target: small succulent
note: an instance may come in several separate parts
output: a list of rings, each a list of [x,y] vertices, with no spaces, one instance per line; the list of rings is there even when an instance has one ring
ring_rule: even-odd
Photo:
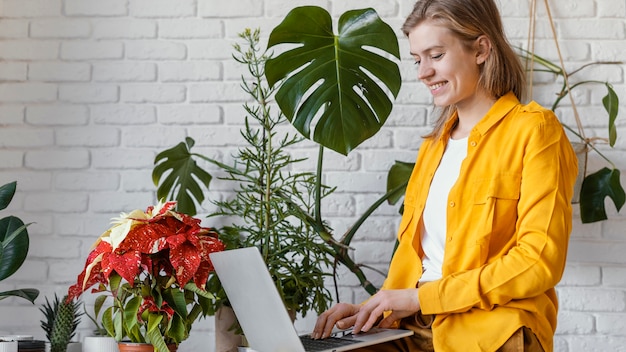
[[[41,325],[51,346],[51,352],[66,352],[67,346],[75,334],[76,329],[80,321],[80,317],[83,313],[78,311],[79,307],[79,302],[72,300],[68,301],[66,296],[60,301],[55,293],[54,301],[50,302],[46,297],[46,303],[39,309],[45,315],[45,320],[41,320]]]

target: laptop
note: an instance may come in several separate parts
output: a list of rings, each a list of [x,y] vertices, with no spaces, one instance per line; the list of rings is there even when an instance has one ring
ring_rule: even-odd
[[[307,334],[299,337],[259,251],[255,246],[211,253],[210,258],[247,340],[253,350],[260,352],[300,352],[319,351],[324,352],[345,351],[389,341],[412,335],[412,331],[408,330],[375,328],[366,333],[352,334],[348,332],[337,332],[330,339],[313,340]],[[318,345],[305,349],[304,344]]]

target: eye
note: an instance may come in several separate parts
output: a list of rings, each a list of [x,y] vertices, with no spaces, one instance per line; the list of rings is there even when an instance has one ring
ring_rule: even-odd
[[[415,60],[414,64],[418,66],[420,65],[421,61],[419,60]]]
[[[444,55],[444,53],[440,53],[442,54],[437,54],[432,56],[432,59],[436,60],[441,59]]]

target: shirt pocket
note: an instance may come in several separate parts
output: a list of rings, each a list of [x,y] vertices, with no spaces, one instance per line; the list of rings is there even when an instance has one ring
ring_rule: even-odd
[[[475,245],[480,264],[484,263],[496,253],[505,253],[515,242],[515,236],[517,217],[517,208],[520,196],[521,175],[504,174],[491,178],[478,180],[473,184],[474,198],[474,205],[472,210],[473,238],[467,243],[470,247]]]
[[[521,176],[517,175],[499,175],[493,178],[476,180],[473,185],[474,195],[474,204],[485,204],[491,201],[505,200],[518,202],[520,194]]]

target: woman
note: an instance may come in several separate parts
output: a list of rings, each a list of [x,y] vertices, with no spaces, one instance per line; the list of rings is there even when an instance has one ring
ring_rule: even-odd
[[[571,201],[577,170],[576,158],[559,122],[552,112],[533,102],[527,105],[520,104],[524,91],[524,72],[516,55],[505,38],[498,9],[492,0],[419,0],[402,27],[408,37],[411,53],[418,66],[418,77],[429,89],[440,114],[433,131],[425,137],[406,191],[403,217],[399,229],[399,246],[391,262],[388,275],[381,291],[360,305],[339,304],[320,315],[312,334],[313,338],[326,338],[335,325],[341,329],[353,326],[354,332],[365,332],[375,326],[388,327],[399,325],[415,332],[412,337],[375,346],[367,351],[552,351],[557,314],[557,300],[555,289],[564,269],[572,218]]]

